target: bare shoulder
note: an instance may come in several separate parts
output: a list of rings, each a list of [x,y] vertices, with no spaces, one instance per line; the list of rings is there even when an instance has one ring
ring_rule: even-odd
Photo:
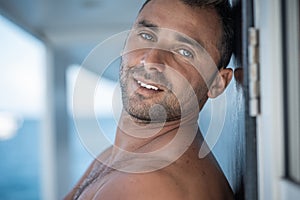
[[[196,163],[195,168],[191,167],[194,165],[184,168],[187,169],[189,168],[188,172],[190,179],[186,179],[190,182],[187,184],[194,188],[192,189],[198,197],[202,197],[199,199],[212,199],[225,200],[229,200],[233,199],[233,192],[230,185],[220,167],[212,154],[205,156],[205,158],[199,159]]]
[[[95,199],[109,199],[113,200],[122,198],[124,200],[140,199],[147,200],[153,199],[160,200],[170,199],[175,200],[179,200],[186,199],[186,193],[183,188],[181,184],[168,174],[163,172],[158,171],[149,173],[137,174],[119,173],[114,177],[102,188],[96,193]]]
[[[119,199],[128,200],[136,199],[151,200],[164,200],[168,199],[177,200],[229,200],[233,199],[233,195],[227,185],[222,183],[220,180],[213,183],[211,183],[211,179],[216,177],[203,177],[202,180],[194,180],[189,176],[185,177],[185,172],[181,171],[183,177],[174,175],[174,173],[169,173],[169,171],[162,170],[154,172],[141,174],[132,174],[117,172],[105,185],[105,186],[99,189],[93,199],[101,200],[106,199],[115,200]],[[198,179],[200,178],[195,174],[193,175]],[[187,177],[190,180],[186,180]]]
[[[233,199],[233,194],[227,181],[221,170],[218,169],[217,164],[214,163],[213,158],[184,160],[185,158],[165,168],[154,172],[144,173],[127,173],[116,170],[111,171],[107,176],[98,179],[91,184],[89,188],[83,192],[83,197],[89,197],[81,199],[97,199],[101,200],[106,199],[115,200],[119,199],[128,200],[136,199],[151,200],[149,199],[162,200],[168,199],[177,200],[199,200],[203,199],[208,200],[224,200]],[[87,178],[89,174],[102,165],[99,161],[110,155],[112,149],[109,149],[97,158],[79,183],[82,183]]]

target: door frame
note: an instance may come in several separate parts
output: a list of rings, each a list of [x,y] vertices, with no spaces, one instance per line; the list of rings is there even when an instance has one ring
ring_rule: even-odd
[[[254,0],[254,24],[259,30],[260,40],[259,38],[260,58],[260,70],[261,112],[257,119],[257,139],[258,161],[258,195],[260,200],[270,199],[275,200],[287,200],[298,199],[300,196],[300,187],[286,177],[286,168],[287,170],[286,160],[287,156],[286,151],[286,119],[285,96],[286,92],[284,74],[285,64],[286,58],[284,53],[286,41],[284,35],[285,26],[283,7],[283,0]]]

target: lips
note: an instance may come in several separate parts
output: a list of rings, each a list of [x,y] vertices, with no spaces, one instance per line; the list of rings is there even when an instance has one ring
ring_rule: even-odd
[[[165,86],[161,85],[151,82],[149,82],[144,80],[138,79],[134,79],[135,82],[138,87],[136,91],[139,94],[145,97],[152,97],[154,95],[164,91],[163,87]]]
[[[141,81],[137,81],[137,82],[140,86],[149,90],[152,90],[159,91],[159,88],[153,85],[145,83]]]

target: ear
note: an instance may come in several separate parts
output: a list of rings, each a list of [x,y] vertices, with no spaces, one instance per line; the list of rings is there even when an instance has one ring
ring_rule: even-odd
[[[225,68],[227,69],[221,69],[217,74],[209,89],[208,93],[208,97],[211,98],[215,98],[221,94],[225,89],[230,82],[232,78],[233,72],[233,70],[229,68]]]

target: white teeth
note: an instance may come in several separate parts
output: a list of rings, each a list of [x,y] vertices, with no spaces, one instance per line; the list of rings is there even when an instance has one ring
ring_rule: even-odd
[[[137,81],[140,86],[145,88],[150,89],[157,91],[158,91],[158,88],[154,86],[150,85],[147,84],[140,81]]]

